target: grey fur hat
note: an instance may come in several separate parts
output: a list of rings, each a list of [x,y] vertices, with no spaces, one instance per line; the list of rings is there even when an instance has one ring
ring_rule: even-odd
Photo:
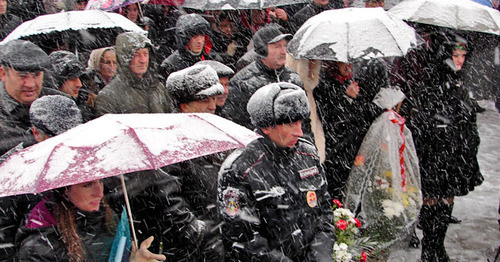
[[[14,69],[21,72],[30,72],[43,71],[49,61],[48,55],[39,47],[31,42],[23,40],[12,40],[1,46],[0,47],[0,60],[1,64]]]
[[[173,98],[178,103],[177,106],[182,103],[186,103],[203,99],[224,93],[224,87],[219,83],[219,79],[215,70],[207,65],[195,65],[172,73],[167,79],[166,86]]]
[[[247,105],[247,110],[250,116],[253,125],[258,128],[264,128],[289,123],[308,118],[310,113],[309,103],[308,102],[305,91],[298,86],[287,82],[281,82],[277,83],[273,83],[259,88],[251,97]]]
[[[216,72],[219,78],[222,77],[230,77],[234,75],[235,73],[231,68],[224,64],[218,61],[214,60],[204,60],[196,63],[195,65],[207,65],[214,69]]]
[[[44,96],[37,99],[31,104],[29,113],[31,124],[35,127],[41,130],[48,135],[53,136],[58,135],[80,124],[83,122],[81,113],[75,102],[71,98],[60,95],[47,95],[49,96]]]

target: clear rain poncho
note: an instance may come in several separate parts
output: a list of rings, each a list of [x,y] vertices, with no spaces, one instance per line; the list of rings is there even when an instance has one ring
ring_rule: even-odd
[[[362,224],[361,232],[363,237],[369,237],[370,245],[375,249],[374,254],[381,250],[388,254],[388,248],[407,247],[409,239],[418,218],[419,210],[422,202],[419,167],[416,152],[411,133],[404,123],[404,119],[391,109],[398,103],[404,99],[404,95],[400,90],[383,88],[375,98],[374,103],[387,110],[374,121],[364,139],[352,168],[347,185],[346,203],[348,208],[353,211]]]

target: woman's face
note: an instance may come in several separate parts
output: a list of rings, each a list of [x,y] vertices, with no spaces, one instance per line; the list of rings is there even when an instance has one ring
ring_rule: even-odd
[[[347,63],[339,62],[338,65],[339,72],[341,76],[345,77],[349,77],[353,75],[353,70],[352,72],[353,64]]]
[[[135,22],[137,21],[138,17],[138,8],[136,4],[132,4],[132,5],[127,6],[127,18],[132,21]]]
[[[105,78],[111,78],[116,74],[117,66],[117,61],[115,52],[108,50],[107,52],[106,50],[102,56],[100,63],[100,75]]]
[[[103,197],[103,184],[101,180],[96,180],[87,182],[70,186],[65,192],[70,201],[80,210],[90,212],[99,210],[100,204]]]
[[[457,71],[462,69],[464,63],[466,58],[467,52],[467,51],[457,49],[459,50],[453,50],[452,58],[455,65],[455,68]]]

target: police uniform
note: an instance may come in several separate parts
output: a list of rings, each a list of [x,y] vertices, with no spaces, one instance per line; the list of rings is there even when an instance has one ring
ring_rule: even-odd
[[[226,252],[226,259],[230,261],[332,261],[332,251],[334,239],[333,215],[330,206],[331,201],[327,188],[326,179],[314,145],[301,138],[294,148],[281,148],[274,144],[271,140],[261,133],[263,137],[252,142],[245,148],[232,153],[223,164],[219,176],[218,210],[222,221],[222,231]]]

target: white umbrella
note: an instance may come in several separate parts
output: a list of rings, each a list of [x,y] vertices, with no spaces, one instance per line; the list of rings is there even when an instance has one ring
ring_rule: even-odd
[[[403,19],[408,21],[434,25],[444,27],[462,30],[481,32],[500,35],[500,12],[494,9],[469,0],[407,0],[391,8],[389,12]]]
[[[371,58],[384,57],[404,56],[409,49],[417,45],[417,35],[414,30],[403,21],[380,8],[346,8],[341,9],[325,11],[309,19],[298,30],[289,44],[287,51],[293,56],[298,59],[331,60],[347,62],[363,58],[367,59]]]
[[[285,5],[296,4],[310,2],[307,0],[184,0],[181,7],[202,10],[231,10],[254,9],[262,9],[270,7],[280,6]]]
[[[73,11],[57,13],[39,16],[34,19],[25,22],[20,25],[5,38],[0,44],[3,44],[11,40],[18,39],[23,39],[32,40],[28,38],[33,36],[46,35],[50,37],[59,37],[61,32],[73,31],[78,32],[84,37],[90,37],[86,31],[89,29],[97,29],[102,32],[105,29],[120,29],[114,33],[113,33],[115,37],[117,33],[125,31],[135,31],[147,34],[147,31],[145,31],[130,20],[119,14],[97,10],[88,10],[84,11]]]

